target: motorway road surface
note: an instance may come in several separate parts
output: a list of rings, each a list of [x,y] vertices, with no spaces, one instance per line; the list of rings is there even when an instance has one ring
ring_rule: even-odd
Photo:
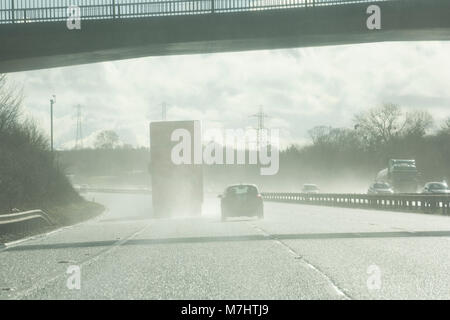
[[[88,198],[105,204],[109,210],[101,216],[90,221],[0,248],[0,299],[117,299],[329,299],[450,298],[450,218],[441,216],[374,211],[274,203],[265,203],[265,219],[239,218],[224,223],[220,222],[218,198],[207,198],[202,217],[154,220],[147,217],[151,209],[150,196],[123,194],[88,194]],[[67,269],[73,265],[81,267],[81,288],[69,290]]]

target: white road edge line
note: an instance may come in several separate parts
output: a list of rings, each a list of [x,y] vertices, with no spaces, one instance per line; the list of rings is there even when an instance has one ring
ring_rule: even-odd
[[[271,237],[273,241],[284,247],[288,252],[296,258],[303,262],[307,266],[315,271],[326,280],[326,281],[331,287],[337,295],[349,300],[353,299],[343,291],[345,290],[339,288],[335,283],[328,275],[318,268],[311,263],[293,249],[287,244],[281,240],[277,239],[272,235],[263,229],[251,223],[250,223],[253,228],[262,233],[266,236]]]
[[[47,237],[60,232],[64,230],[71,229],[85,223],[95,221],[100,217],[109,212],[109,208],[106,208],[105,211],[96,217],[67,226],[60,227],[45,233],[39,234],[38,234],[6,243],[0,244],[0,252],[5,251],[9,248],[17,246],[25,242],[33,240],[42,240]]]
[[[71,225],[73,226],[66,226],[55,229],[48,232],[27,237],[17,240],[5,243],[4,242],[4,247],[3,249],[5,250],[9,248],[17,246],[25,242],[33,240],[36,240],[47,237],[60,232],[66,229],[68,229],[73,227],[76,225]]]

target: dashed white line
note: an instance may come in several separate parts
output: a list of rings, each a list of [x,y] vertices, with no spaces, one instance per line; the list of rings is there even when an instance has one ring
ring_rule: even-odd
[[[352,299],[349,295],[344,292],[344,290],[339,288],[335,283],[327,274],[317,267],[308,261],[287,244],[281,240],[278,239],[263,229],[251,223],[249,224],[256,230],[268,237],[271,237],[274,242],[280,245],[290,253],[294,258],[298,259],[308,267],[312,269],[316,272],[323,278],[324,278],[336,294],[341,297],[347,299]]]
[[[86,259],[76,262],[79,267],[89,264],[97,260],[102,256],[116,249],[145,230],[149,226],[148,224],[143,227],[129,236],[123,239],[117,241],[110,246],[94,255]],[[27,296],[36,291],[44,287],[48,284],[62,277],[66,277],[66,273],[57,272],[56,274],[49,278],[45,279],[26,289],[21,290],[13,296],[8,299],[20,299]]]

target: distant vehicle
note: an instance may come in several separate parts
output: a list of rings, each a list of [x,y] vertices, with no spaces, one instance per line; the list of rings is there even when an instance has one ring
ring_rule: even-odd
[[[388,164],[388,168],[383,169],[377,174],[376,181],[389,183],[395,193],[413,193],[417,192],[418,188],[418,180],[419,174],[416,165],[415,160],[406,160],[390,159]]]
[[[374,182],[369,188],[367,193],[370,194],[393,194],[394,192],[392,188],[388,183],[380,182]]]
[[[175,164],[172,160],[171,154],[173,149],[179,142],[172,140],[172,134],[177,129],[182,129],[188,132],[191,137],[191,145],[194,145],[194,140],[195,132],[201,132],[199,121],[193,120],[191,121],[168,121],[152,122],[150,125],[150,142],[151,161],[150,166],[152,190],[152,197],[153,213],[154,217],[167,217],[181,215],[200,215],[203,201],[203,169],[201,164],[195,164],[193,152],[191,155],[190,163],[182,164]]]
[[[73,188],[80,193],[84,193],[87,192],[88,188],[88,185],[84,184],[78,185],[79,184],[75,184],[74,186],[73,184]]]
[[[447,185],[446,183],[440,182],[430,182],[426,183],[422,191],[422,193],[427,194],[450,194],[450,190]]]
[[[218,196],[221,200],[221,213],[222,221],[226,221],[227,217],[250,216],[255,216],[260,219],[264,217],[263,208],[263,199],[256,186],[249,184],[242,184],[238,185],[233,185],[226,188],[223,194]]]
[[[319,193],[319,189],[317,185],[313,184],[304,184],[302,189],[302,193],[311,194],[317,194]]]

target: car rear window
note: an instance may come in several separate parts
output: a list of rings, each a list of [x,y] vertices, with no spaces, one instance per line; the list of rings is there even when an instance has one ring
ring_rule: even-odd
[[[257,194],[258,192],[255,186],[241,185],[243,186],[233,186],[228,188],[227,191],[228,194],[233,194],[237,195],[244,194]]]
[[[447,186],[443,185],[445,184],[433,183],[435,184],[430,184],[430,188],[433,189],[447,189]]]

